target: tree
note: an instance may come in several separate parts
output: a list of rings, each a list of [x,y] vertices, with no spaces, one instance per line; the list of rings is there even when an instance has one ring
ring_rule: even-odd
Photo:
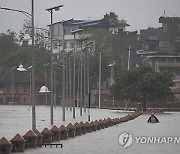
[[[16,33],[10,30],[7,30],[7,31],[6,35],[5,33],[1,33],[0,36],[0,56],[3,56],[7,53],[13,50],[16,50],[18,46],[17,47],[17,42]]]
[[[164,101],[164,102],[173,100],[173,95],[171,91],[170,87],[173,87],[173,75],[168,72],[154,72],[151,68],[145,67],[141,67],[130,71],[125,70],[119,73],[119,74],[115,81],[115,84],[112,86],[111,91],[115,97],[121,100],[125,100],[136,101],[141,102],[143,105],[143,110],[146,111],[146,106],[147,102],[158,101]]]
[[[109,24],[112,25],[117,25],[118,23],[118,15],[117,15],[113,12],[108,13],[110,14],[106,13],[102,19],[102,22],[109,25]]]
[[[49,49],[50,45],[50,40],[47,39],[50,37],[50,31],[46,29],[42,28],[34,27],[35,28],[34,32],[34,36],[36,48],[40,48],[39,49],[45,50]],[[32,30],[31,21],[29,20],[24,20],[23,27],[23,28],[20,32],[20,33],[19,37],[21,42],[22,38],[23,40],[24,34],[29,34],[32,38]]]

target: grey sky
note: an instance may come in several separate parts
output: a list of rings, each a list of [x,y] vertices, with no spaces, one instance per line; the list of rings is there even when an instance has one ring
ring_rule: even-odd
[[[176,16],[180,17],[180,10],[179,8],[180,4],[180,0],[60,0],[34,0],[35,6],[35,27],[46,27],[50,22],[50,14],[44,9],[51,7],[63,4],[64,6],[60,11],[54,12],[53,17],[53,22],[58,22],[56,21],[71,19],[71,18],[78,19],[101,19],[105,13],[109,13],[111,11],[116,13],[120,19],[125,19],[131,26],[127,30],[131,31],[146,28],[150,26],[152,27],[156,27],[160,26],[158,22],[158,18],[163,15],[165,9],[167,16]],[[18,32],[22,28],[23,20],[28,18],[23,15],[19,13],[8,11],[0,10],[0,32],[4,32],[8,29]],[[0,7],[5,7],[22,10],[29,12],[31,11],[31,0],[0,0]]]

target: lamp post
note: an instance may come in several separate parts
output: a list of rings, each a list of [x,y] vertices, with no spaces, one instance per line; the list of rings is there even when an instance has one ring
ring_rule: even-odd
[[[45,65],[44,63],[45,73],[45,85],[47,88],[47,67],[49,64],[50,63],[46,63]],[[47,106],[47,92],[46,94],[46,108]]]
[[[99,53],[99,110],[101,107],[101,50]]]
[[[15,72],[16,66],[10,69],[13,71],[12,74],[12,101],[11,99],[12,103],[15,103]],[[21,63],[20,65],[17,69],[17,71],[24,72],[22,71],[27,71],[23,66]]]
[[[65,67],[67,68],[66,66],[68,66],[68,64],[65,66],[65,52],[64,39],[65,34],[64,23],[74,20],[72,19],[68,19],[70,20],[63,21],[59,24],[62,24],[63,28],[62,29],[63,32],[62,37],[62,51],[63,55],[62,59],[63,65],[63,74],[62,89],[62,104],[63,116],[62,114],[63,118],[63,121],[65,121],[65,101],[64,103],[65,99],[65,85],[68,85],[64,83],[66,82],[65,79],[65,75],[66,77],[68,73],[67,70],[65,73]],[[65,74],[66,72],[66,75]],[[67,95],[67,92],[66,93]]]
[[[34,73],[35,75],[34,70],[34,0],[31,0],[31,14],[25,11],[15,9],[0,7],[0,9],[6,10],[8,11],[12,11],[21,13],[30,19],[31,19],[32,29],[32,130],[35,130],[36,128],[36,123],[35,108],[35,86]]]
[[[14,76],[14,70],[16,67],[16,66],[10,69],[13,71],[12,74],[12,93],[11,100],[13,104],[14,102],[14,88],[15,90],[14,85],[14,78],[15,74]]]
[[[110,85],[112,86],[114,82],[114,70],[115,60],[113,61],[107,66],[111,67],[111,81]],[[114,105],[114,95],[113,97],[113,107]]]
[[[131,45],[129,45],[128,52],[128,71],[130,68],[130,58],[131,54],[130,56],[131,50]]]
[[[17,12],[24,14],[27,18],[31,19],[32,14],[29,13],[25,11],[21,10],[14,9],[5,7],[0,7],[0,9],[8,11],[12,11]],[[34,0],[32,0],[32,1],[33,1]]]
[[[51,101],[50,116],[51,114],[50,118],[50,122],[52,126],[53,124],[53,26],[52,28],[53,20],[53,10],[57,11],[62,7],[65,5],[58,5],[60,6],[56,6],[51,8],[46,9],[46,11],[50,12],[50,22],[51,20],[50,27],[50,34],[51,32],[50,38],[51,36],[50,41],[51,55]]]
[[[30,82],[29,87],[30,85],[30,91],[29,89],[30,93],[29,92],[30,103],[29,104],[31,108],[32,102],[32,66],[30,66],[28,67],[30,74]]]
[[[34,0],[30,1],[32,2],[32,7],[31,16],[32,32],[32,129],[35,130],[36,130],[36,121],[35,106],[35,59],[34,44]]]
[[[71,92],[72,84],[72,80],[71,82],[72,78],[71,65],[71,57],[69,57],[69,89],[70,103],[70,111],[72,111],[72,90]]]
[[[74,46],[73,61],[73,102],[72,100],[73,104],[73,118],[75,118],[75,85],[76,87],[75,82],[75,54],[77,49],[76,42],[76,33],[83,31],[83,29],[76,29],[78,30],[71,31],[71,34],[75,35],[74,36]]]
[[[92,49],[90,48],[93,46],[91,46],[93,42],[91,41],[89,41],[89,42],[85,44],[83,49],[81,50],[83,50],[87,49],[87,94],[89,95],[85,95],[87,96],[84,98],[88,101],[83,101],[86,102],[88,102],[88,121],[90,121],[90,103],[91,99],[90,96],[91,98],[90,89],[90,83],[89,68],[89,52],[88,51]],[[88,99],[88,100],[86,98],[88,96]]]

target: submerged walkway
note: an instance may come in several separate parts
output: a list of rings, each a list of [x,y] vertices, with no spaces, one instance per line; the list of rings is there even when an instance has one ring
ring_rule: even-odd
[[[180,113],[166,113],[162,114],[157,115],[160,121],[158,124],[154,124],[146,123],[147,119],[149,115],[144,114],[140,116],[134,120],[111,127],[107,129],[103,129],[103,130],[80,136],[64,141],[59,141],[63,144],[63,148],[41,148],[27,151],[24,153],[31,154],[36,153],[40,154],[44,154],[48,153],[57,154],[61,153],[66,154],[84,154],[82,153],[91,154],[103,154],[101,153],[107,154],[111,153],[112,154],[117,154],[121,153],[126,154],[168,154],[172,153],[173,154],[179,154],[180,148],[180,144],[169,143],[159,144],[149,144],[135,143],[134,140],[132,145],[125,149],[121,148],[118,142],[119,135],[123,132],[131,132],[133,135],[133,139],[134,137],[153,136],[162,137],[175,136],[179,136],[180,124]]]
[[[135,137],[167,137],[172,136],[174,137],[179,135],[180,125],[180,112],[171,112],[173,113],[167,112],[169,113],[160,113],[156,115],[161,122],[157,124],[151,124],[146,122],[149,116],[148,114],[144,114],[135,119],[128,122],[119,124],[112,127],[91,133],[87,133],[86,135],[76,136],[75,138],[71,138],[67,140],[63,140],[56,143],[62,143],[64,148],[56,148],[44,147],[33,149],[26,150],[24,153],[27,154],[32,154],[36,153],[41,154],[50,154],[48,153],[57,154],[61,153],[66,154],[79,154],[83,153],[92,154],[100,154],[104,153],[104,154],[108,153],[117,154],[121,153],[126,154],[167,154],[171,153],[175,154],[179,154],[180,148],[180,144],[168,143],[159,144],[141,143],[135,143]],[[128,114],[128,112],[117,111],[105,110],[100,110],[94,109],[91,111],[92,117],[91,115],[92,120],[96,120],[105,117],[105,118],[109,117],[113,118],[117,117],[121,117]],[[129,148],[124,149],[119,145],[118,140],[119,135],[124,132],[131,132],[133,136],[133,143]],[[43,112],[46,112],[50,110],[41,110],[45,107],[41,107],[36,111],[43,111],[38,117],[38,128],[41,129],[40,125],[44,123],[48,124],[47,120],[43,121],[39,120],[46,117]],[[85,115],[82,117],[77,116],[76,121],[87,121],[87,116]],[[64,123],[65,125],[69,122],[73,122],[74,119],[67,115],[67,122]],[[62,124],[59,120],[59,116],[55,121],[58,126]],[[2,118],[0,122],[1,123],[0,128],[0,133],[2,133],[3,124]],[[20,123],[21,123],[18,119],[16,122],[17,128],[20,128]],[[58,107],[57,114],[55,109],[55,116],[60,115]],[[10,126],[14,125],[14,121],[13,123],[9,123],[9,127]],[[23,134],[23,129],[19,129],[19,133],[21,131]],[[17,117],[22,118],[21,115],[17,115]],[[15,133],[12,135],[8,135],[12,137],[16,134]],[[15,109],[19,111],[23,109]],[[30,128],[26,128],[25,132]],[[8,118],[9,114],[5,117]],[[23,110],[27,108],[25,106]]]

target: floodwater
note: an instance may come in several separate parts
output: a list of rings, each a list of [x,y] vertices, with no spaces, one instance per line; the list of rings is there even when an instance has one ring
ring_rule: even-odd
[[[150,137],[165,138],[163,139],[180,137],[180,112],[167,112],[163,113],[160,113],[156,115],[161,123],[153,124],[146,122],[150,114],[144,114],[135,119],[128,122],[123,123],[107,128],[99,130],[95,132],[89,133],[65,140],[58,142],[63,144],[63,148],[58,147],[58,148],[43,147],[34,149],[25,150],[24,154],[60,154],[58,153],[67,154],[108,154],[117,154],[121,153],[126,154],[171,154],[180,154],[180,139],[176,143],[170,140],[161,140],[161,142],[150,143],[146,142],[146,138]],[[0,108],[0,137],[5,137],[9,140],[13,138],[18,132],[23,136],[31,127],[31,107],[27,106],[5,106],[1,105]],[[83,116],[79,116],[79,109],[76,109],[76,119],[72,118],[72,111],[66,110],[66,120],[64,123],[62,120],[62,110],[59,106],[54,109],[54,124],[58,126],[58,127],[62,124],[67,125],[69,122],[73,123],[83,121],[84,123],[88,118],[87,111]],[[50,107],[40,106],[36,106],[36,120],[37,128],[40,132],[46,127],[51,128],[50,121]],[[109,117],[112,118],[126,116],[129,112],[122,111],[116,110],[90,109],[91,120],[97,120]],[[132,133],[133,137],[133,144],[126,148],[122,148],[119,143],[119,135],[125,132]],[[143,139],[137,142],[136,138]]]

